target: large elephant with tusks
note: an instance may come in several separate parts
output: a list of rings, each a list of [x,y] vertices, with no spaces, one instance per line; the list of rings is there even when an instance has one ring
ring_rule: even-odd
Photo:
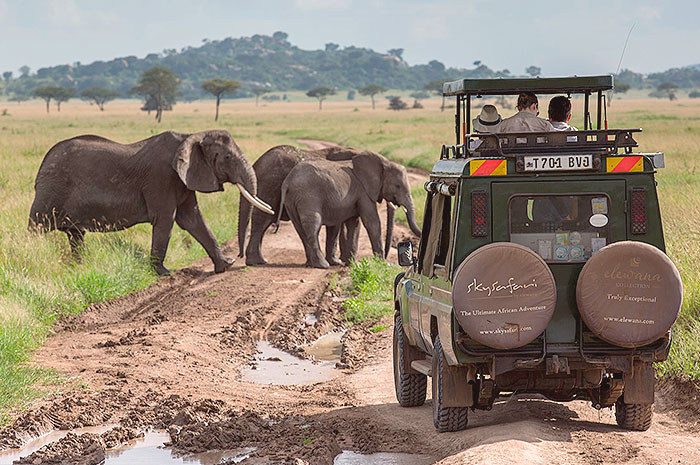
[[[59,230],[66,233],[72,250],[76,254],[83,243],[85,231],[112,231],[124,229],[139,223],[152,223],[151,261],[155,269],[161,275],[170,274],[163,264],[174,222],[190,233],[204,248],[214,264],[216,272],[222,272],[229,268],[234,260],[224,256],[219,245],[203,218],[197,204],[196,192],[214,192],[223,190],[223,183],[228,182],[235,184],[252,205],[270,214],[274,213],[269,206],[256,197],[257,179],[250,163],[227,131],[212,130],[191,134],[186,134],[169,131],[132,144],[122,144],[97,136],[80,136],[60,142],[49,150],[40,167],[35,183],[35,198],[30,211],[29,228],[36,230]]]

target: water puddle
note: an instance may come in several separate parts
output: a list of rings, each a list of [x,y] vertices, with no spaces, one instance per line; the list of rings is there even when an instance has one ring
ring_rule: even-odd
[[[399,453],[388,453],[362,454],[350,451],[344,451],[334,458],[334,465],[428,465],[434,462],[433,458],[426,455]]]
[[[339,361],[342,350],[341,338],[345,334],[345,330],[341,332],[331,332],[321,337],[310,346],[304,348],[304,351],[309,354],[314,356],[316,360],[325,361]]]
[[[258,353],[252,363],[241,370],[242,380],[259,384],[289,385],[318,383],[333,378],[337,373],[335,366],[335,361],[324,361],[317,363],[295,356],[274,347],[268,341],[259,341],[257,347]]]
[[[123,446],[107,451],[104,465],[131,465],[142,464],[146,465],[175,464],[191,464],[210,465],[219,464],[223,459],[238,463],[248,458],[255,448],[246,448],[224,451],[212,451],[184,456],[180,456],[162,445],[171,439],[166,431],[153,431],[145,434],[145,437]]]
[[[0,451],[0,465],[11,465],[15,460],[30,455],[44,446],[48,444],[59,440],[65,437],[70,432],[77,434],[93,433],[94,434],[101,434],[115,427],[117,425],[104,425],[100,426],[80,428],[69,431],[65,430],[58,430],[49,432],[30,441],[21,449],[12,449],[5,451]]]
[[[212,451],[184,456],[180,456],[168,448],[164,447],[164,443],[169,442],[170,438],[166,431],[153,431],[145,433],[144,437],[110,450],[106,450],[104,465],[153,465],[188,464],[211,465],[218,464],[224,460],[236,463],[244,461],[256,449],[252,447],[221,451]],[[29,442],[25,448],[0,453],[0,465],[10,465],[21,457],[26,457],[45,445],[63,438],[70,431],[55,431]],[[112,428],[113,426],[96,427],[75,429],[70,432],[77,434],[90,433],[100,434]]]
[[[315,326],[318,321],[318,317],[313,313],[309,313],[305,315],[304,319],[304,323],[308,326]]]

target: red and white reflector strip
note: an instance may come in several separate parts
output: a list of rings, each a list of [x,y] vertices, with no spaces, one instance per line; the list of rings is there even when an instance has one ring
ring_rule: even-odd
[[[502,175],[507,175],[507,163],[505,159],[487,159],[485,160],[472,160],[469,162],[470,172],[470,176],[479,176]]]
[[[607,172],[610,173],[637,172],[643,172],[643,156],[625,156],[623,157],[607,157],[606,164]]]

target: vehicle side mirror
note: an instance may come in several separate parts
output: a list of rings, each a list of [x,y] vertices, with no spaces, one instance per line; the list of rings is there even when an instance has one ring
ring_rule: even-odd
[[[398,261],[399,265],[405,267],[414,265],[416,260],[413,254],[413,247],[412,242],[408,241],[402,241],[397,244],[397,249]]]

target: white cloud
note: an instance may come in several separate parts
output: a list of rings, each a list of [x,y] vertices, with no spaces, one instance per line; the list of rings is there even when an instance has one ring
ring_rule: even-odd
[[[350,0],[295,0],[295,4],[296,8],[304,10],[319,10],[340,9],[344,9],[349,7],[351,2]]]

